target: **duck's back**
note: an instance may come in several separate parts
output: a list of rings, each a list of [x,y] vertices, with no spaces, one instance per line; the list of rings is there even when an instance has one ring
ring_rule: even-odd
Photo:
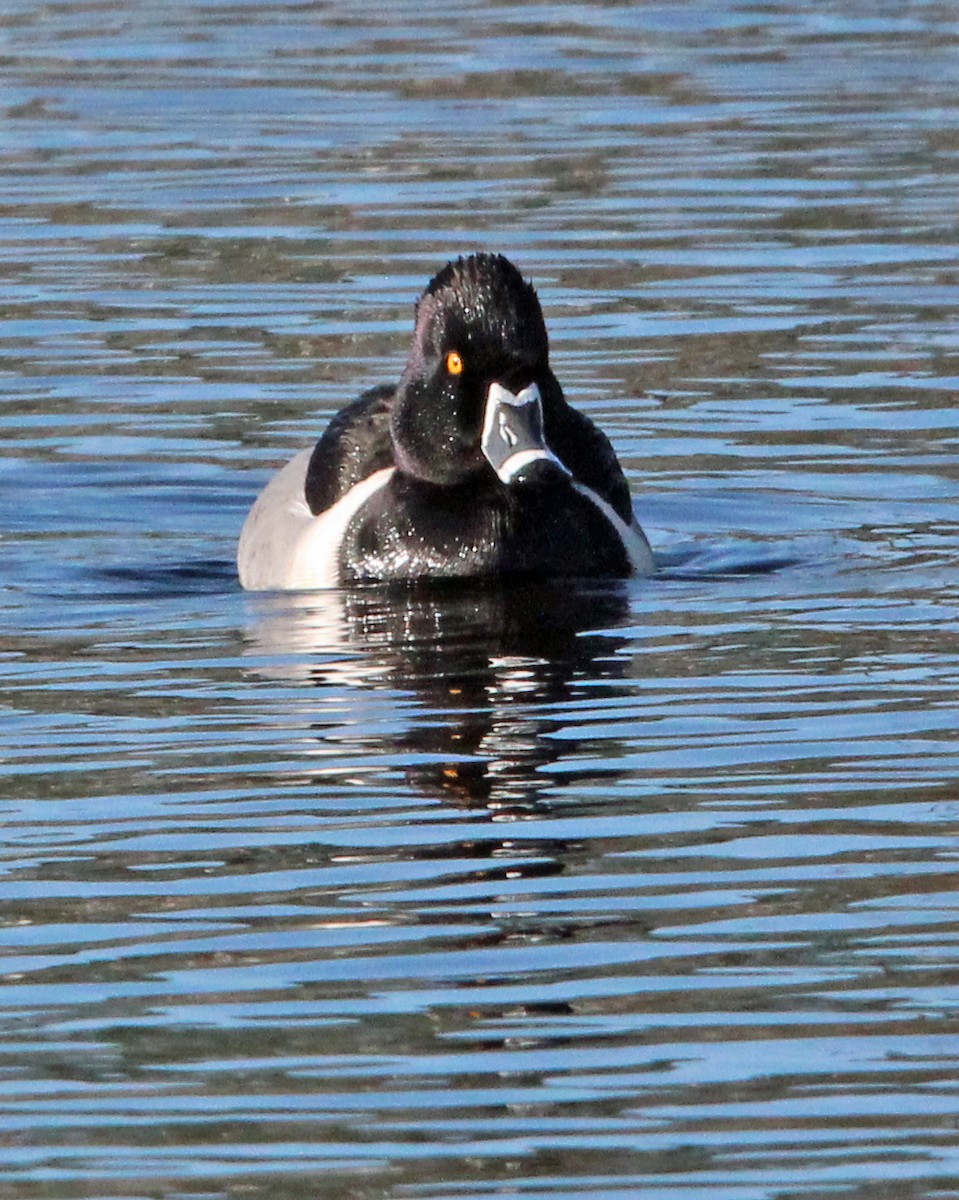
[[[300,452],[270,480],[254,504],[242,529],[237,552],[237,565],[241,584],[249,590],[310,589],[336,586],[339,581],[339,546],[352,516],[392,473],[393,451],[389,433],[389,403],[395,389],[380,386],[363,394],[360,398],[336,415],[315,447]]]
[[[615,452],[608,438],[587,415],[569,406],[564,400],[551,411],[547,409],[545,416],[546,434],[551,448],[577,481],[588,488],[609,505],[627,525],[634,523],[630,490]]]
[[[334,417],[311,453],[304,481],[305,500],[312,514],[317,515],[329,509],[355,486],[377,471],[394,465],[394,451],[390,431],[390,404],[396,388],[388,385],[382,385],[368,390]]]

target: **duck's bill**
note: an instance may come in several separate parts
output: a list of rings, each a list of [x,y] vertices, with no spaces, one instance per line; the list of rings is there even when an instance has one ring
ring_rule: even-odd
[[[544,437],[541,399],[538,386],[534,383],[515,394],[496,382],[490,386],[487,397],[481,443],[483,453],[503,483],[508,484],[521,481],[535,469],[532,464],[551,463],[567,476],[570,472],[548,447]]]

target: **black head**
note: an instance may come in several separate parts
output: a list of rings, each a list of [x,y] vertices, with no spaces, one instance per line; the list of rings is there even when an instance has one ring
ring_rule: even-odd
[[[409,358],[392,407],[391,428],[397,463],[405,473],[435,484],[455,484],[475,472],[491,472],[481,445],[488,396],[493,383],[516,394],[535,382],[542,394],[560,390],[549,370],[547,334],[539,301],[533,288],[502,255],[478,254],[452,261],[434,277],[416,304],[416,325]]]

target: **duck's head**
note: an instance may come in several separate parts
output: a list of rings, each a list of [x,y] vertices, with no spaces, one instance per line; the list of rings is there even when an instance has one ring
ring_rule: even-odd
[[[562,396],[548,362],[548,340],[540,304],[533,288],[504,256],[478,253],[450,263],[434,277],[417,303],[415,330],[409,358],[392,406],[391,429],[397,464],[404,473],[433,484],[452,485],[492,470],[505,486],[568,471],[547,447],[543,433],[543,400]]]

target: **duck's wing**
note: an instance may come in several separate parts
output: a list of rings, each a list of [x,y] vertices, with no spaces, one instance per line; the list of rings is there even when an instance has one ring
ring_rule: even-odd
[[[630,491],[617,456],[608,438],[585,414],[565,404],[551,419],[547,415],[546,422],[547,442],[561,460],[579,481],[608,503],[627,525],[634,523]]]
[[[393,445],[389,429],[390,407],[395,391],[394,386],[382,385],[367,391],[333,418],[314,449],[310,458],[305,479],[305,499],[312,513],[317,515],[327,510],[356,485],[380,469],[394,466]]]

